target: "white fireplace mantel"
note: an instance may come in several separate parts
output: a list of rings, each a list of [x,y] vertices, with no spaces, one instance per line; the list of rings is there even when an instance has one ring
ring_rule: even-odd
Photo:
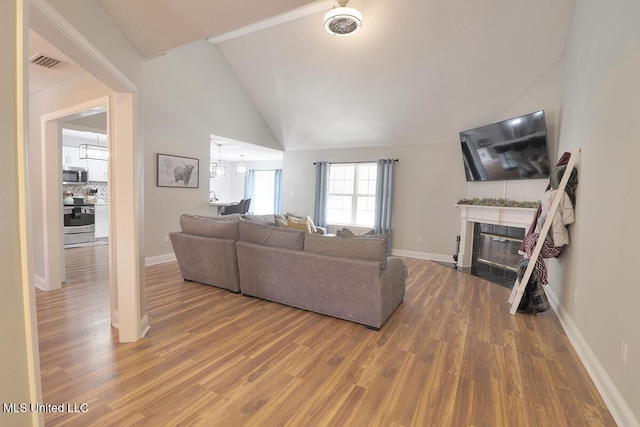
[[[535,218],[536,208],[503,207],[491,206],[468,205],[456,204],[460,211],[461,226],[460,237],[460,243],[457,263],[458,267],[471,267],[473,244],[473,233],[474,223],[480,223],[501,225],[528,229]]]

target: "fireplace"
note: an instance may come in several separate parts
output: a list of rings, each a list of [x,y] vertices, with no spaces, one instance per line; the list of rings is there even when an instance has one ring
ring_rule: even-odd
[[[517,264],[523,256],[518,253],[526,232],[524,228],[482,223],[474,223],[472,259],[470,273],[477,276],[505,286],[511,287],[515,281],[517,274]]]
[[[457,268],[499,284],[510,287],[515,283],[517,263],[523,257],[517,253],[527,230],[535,217],[536,209],[467,205],[456,205],[460,210],[461,225],[460,244],[457,261]]]

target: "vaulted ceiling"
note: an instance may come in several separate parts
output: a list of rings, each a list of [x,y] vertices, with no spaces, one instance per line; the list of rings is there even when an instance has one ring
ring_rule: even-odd
[[[221,50],[276,137],[285,150],[456,142],[458,131],[494,120],[562,58],[571,18],[574,0],[351,0],[349,6],[362,12],[364,24],[360,32],[348,37],[333,37],[324,30],[322,17],[335,3],[331,1],[289,0],[96,0],[143,58],[148,59],[193,41],[208,38]]]

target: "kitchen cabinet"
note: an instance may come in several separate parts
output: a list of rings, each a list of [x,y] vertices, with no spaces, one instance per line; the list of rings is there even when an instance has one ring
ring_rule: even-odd
[[[80,159],[79,154],[79,148],[77,147],[62,145],[62,164],[64,168],[65,166],[72,167],[78,167],[87,168],[87,159]]]
[[[103,160],[87,159],[88,176],[88,180],[96,182],[108,182],[108,162]]]
[[[109,236],[108,206],[107,204],[95,204],[95,238],[105,238]]]

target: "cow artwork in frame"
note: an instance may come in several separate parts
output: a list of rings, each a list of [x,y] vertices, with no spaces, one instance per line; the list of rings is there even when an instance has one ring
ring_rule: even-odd
[[[157,186],[162,187],[195,188],[199,188],[199,159],[158,153],[157,156]]]

